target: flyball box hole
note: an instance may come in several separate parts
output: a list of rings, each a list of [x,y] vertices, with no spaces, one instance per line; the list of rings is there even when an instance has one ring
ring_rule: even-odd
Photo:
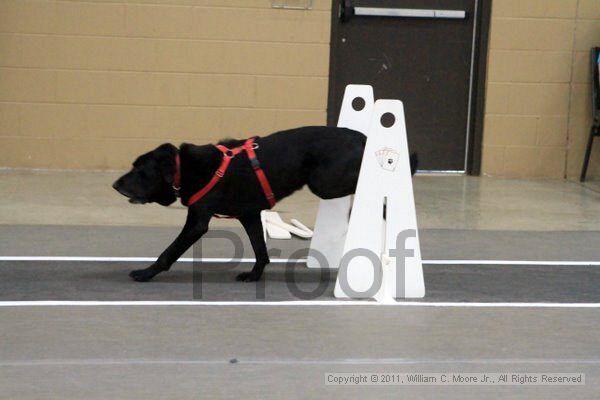
[[[395,117],[392,113],[386,112],[381,116],[380,121],[381,125],[386,128],[390,128],[394,125],[395,121]]]
[[[366,104],[364,99],[360,97],[355,97],[352,102],[352,106],[355,111],[359,111],[363,110]]]

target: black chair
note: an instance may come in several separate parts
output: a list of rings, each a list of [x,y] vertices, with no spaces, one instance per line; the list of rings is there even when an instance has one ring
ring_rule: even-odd
[[[591,52],[592,76],[592,115],[593,119],[587,146],[582,170],[580,178],[581,182],[585,181],[587,171],[591,154],[594,137],[600,136],[600,86],[599,65],[600,47],[594,47]]]

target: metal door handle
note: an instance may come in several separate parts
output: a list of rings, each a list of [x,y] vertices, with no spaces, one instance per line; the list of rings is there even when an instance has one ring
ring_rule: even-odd
[[[419,18],[434,18],[457,19],[466,19],[466,11],[460,10],[449,10],[427,9],[390,8],[360,7],[354,7],[355,15],[360,16],[377,16]]]
[[[352,15],[361,16],[399,17],[404,18],[426,18],[449,19],[465,19],[467,16],[467,12],[463,10],[420,9],[400,8],[387,8],[365,7],[354,7],[351,0],[341,0],[340,7],[340,19],[344,22],[348,21]]]

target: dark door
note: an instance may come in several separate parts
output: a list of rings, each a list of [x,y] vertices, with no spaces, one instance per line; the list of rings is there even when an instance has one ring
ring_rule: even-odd
[[[410,151],[419,152],[419,169],[434,171],[465,171],[470,125],[470,112],[474,54],[473,50],[475,29],[476,0],[340,0],[333,3],[332,35],[328,121],[333,126],[337,121],[345,86],[349,84],[369,84],[373,86],[376,99],[401,99],[404,104]]]

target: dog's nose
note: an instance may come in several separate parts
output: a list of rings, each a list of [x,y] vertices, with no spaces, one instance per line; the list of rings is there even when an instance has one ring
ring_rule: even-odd
[[[112,185],[113,188],[120,193],[123,194],[122,181],[122,179],[117,179]]]

